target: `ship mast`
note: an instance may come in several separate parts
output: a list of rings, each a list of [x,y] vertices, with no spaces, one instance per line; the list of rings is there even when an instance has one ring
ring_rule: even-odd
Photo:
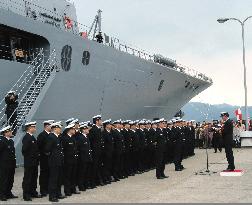
[[[98,33],[101,33],[101,18],[102,18],[101,16],[102,10],[99,9],[96,16],[95,17],[95,18],[90,29],[88,33],[88,38],[91,34],[93,29],[93,40],[94,40],[98,29]]]

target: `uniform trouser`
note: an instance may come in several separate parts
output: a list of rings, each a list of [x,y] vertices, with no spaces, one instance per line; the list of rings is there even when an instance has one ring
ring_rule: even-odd
[[[49,197],[50,199],[55,198],[56,198],[61,195],[61,188],[62,170],[62,166],[50,166],[49,169],[49,174],[48,187]]]
[[[7,196],[9,196],[13,193],[11,192],[13,185],[14,181],[15,167],[16,166],[12,167],[10,166],[4,167],[6,166],[0,166],[0,197]]]
[[[77,174],[77,182],[76,184],[78,185],[79,189],[82,188],[86,187],[87,185],[88,170],[88,166],[87,162],[82,162],[84,161],[79,160]]]
[[[101,154],[99,153],[94,153],[93,156],[93,164],[92,162],[93,166],[92,177],[92,182],[94,183],[98,181],[100,182],[102,180],[101,175]]]
[[[40,160],[40,173],[39,178],[40,192],[41,194],[45,194],[48,193],[48,183],[49,175],[48,158],[46,156],[42,156]]]
[[[144,171],[144,157],[145,159],[144,153],[144,149],[140,149],[139,152],[138,165],[139,171],[142,171],[140,172]]]
[[[114,154],[113,169],[113,175],[116,179],[117,178],[121,177],[121,159],[122,153],[118,153],[120,152]]]
[[[112,158],[112,153],[106,153],[104,157],[104,179],[106,180],[110,180],[110,179],[112,175],[112,165],[113,161],[112,163],[113,156]]]
[[[156,177],[159,177],[164,176],[165,164],[164,152],[159,150],[156,150]]]
[[[228,168],[234,169],[235,167],[234,162],[234,158],[232,148],[232,144],[228,143],[230,144],[225,144],[225,151],[227,160],[229,165],[228,164]]]
[[[183,156],[183,150],[182,150],[183,148],[182,143],[178,142],[175,143],[174,154],[174,162],[175,168],[179,168],[181,165],[182,160]]]
[[[26,197],[26,196],[29,197],[35,194],[37,194],[37,190],[36,192],[37,186],[38,170],[38,166],[32,166],[28,167],[24,167],[24,175],[22,184],[23,192],[23,196]]]
[[[64,167],[64,190],[65,194],[70,194],[75,191],[76,191],[76,187],[75,189],[76,183],[75,185],[76,181],[76,178],[77,164],[65,164]]]

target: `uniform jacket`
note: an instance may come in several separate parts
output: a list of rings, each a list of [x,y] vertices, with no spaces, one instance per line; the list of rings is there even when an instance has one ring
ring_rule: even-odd
[[[0,170],[2,166],[3,167],[14,167],[16,166],[16,162],[15,149],[13,140],[9,139],[9,141],[6,137],[0,136]]]
[[[71,137],[67,134],[63,134],[65,135],[62,135],[61,139],[64,155],[64,164],[76,164],[78,159],[78,154],[76,138],[73,136]]]
[[[79,133],[76,137],[77,146],[78,154],[79,158],[81,162],[91,162],[92,160],[92,152],[90,144],[89,137],[87,136],[85,136],[81,133]]]
[[[36,138],[28,133],[25,133],[27,134],[23,137],[22,144],[22,153],[24,157],[24,167],[38,166],[39,162],[39,151],[37,142]]]

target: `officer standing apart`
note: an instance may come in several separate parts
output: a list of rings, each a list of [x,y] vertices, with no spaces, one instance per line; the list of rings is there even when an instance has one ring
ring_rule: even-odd
[[[232,149],[233,137],[233,124],[231,120],[229,118],[229,113],[225,112],[222,112],[221,115],[222,120],[224,121],[224,125],[222,129],[222,133],[224,144],[226,155],[227,160],[229,165],[228,166],[227,171],[234,171],[235,167],[234,162],[234,158]]]
[[[51,131],[51,124],[54,123],[54,120],[47,120],[49,121],[44,121],[44,131],[39,134],[37,140],[40,156],[40,172],[39,181],[41,197],[43,197],[47,196],[48,192],[48,183],[49,173],[48,160],[48,156],[46,155],[45,148],[46,142],[47,144],[48,137]]]
[[[59,198],[60,199],[66,198],[61,195],[61,184],[62,172],[64,161],[64,159],[63,148],[60,140],[61,130],[62,129],[61,122],[57,122],[52,124],[51,125],[52,132],[49,134],[48,139],[45,146],[45,151],[48,156],[49,177],[48,181],[48,185],[49,201],[54,202],[58,202]]]
[[[34,135],[36,131],[36,122],[30,122],[25,124],[25,127],[26,133],[22,141],[22,152],[24,159],[24,175],[22,184],[23,192],[23,199],[26,201],[32,201],[32,198],[40,198],[37,191],[36,192],[37,186],[38,171],[39,159],[39,153],[37,141]]]
[[[17,198],[19,197],[13,195],[11,191],[13,186],[16,163],[15,149],[13,140],[11,139],[12,137],[12,133],[11,126],[7,126],[0,131],[0,134],[4,136],[0,136],[0,201],[7,201],[7,199],[10,199]]]

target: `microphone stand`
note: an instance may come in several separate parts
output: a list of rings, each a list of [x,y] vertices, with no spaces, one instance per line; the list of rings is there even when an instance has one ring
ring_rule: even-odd
[[[218,172],[210,171],[209,168],[209,156],[208,152],[209,138],[207,138],[206,143],[207,141],[205,150],[206,152],[206,167],[207,167],[205,171],[200,171],[195,173],[195,175],[208,176],[210,176],[217,173]]]

